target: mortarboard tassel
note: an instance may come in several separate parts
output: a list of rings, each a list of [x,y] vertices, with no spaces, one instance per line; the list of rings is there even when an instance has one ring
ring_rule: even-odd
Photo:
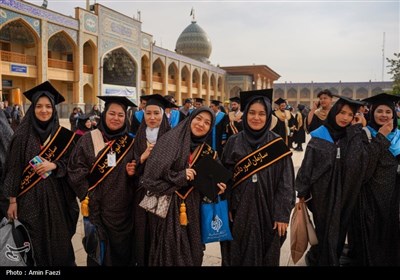
[[[81,203],[81,213],[83,217],[88,217],[89,215],[89,199],[88,194],[83,201]]]
[[[186,206],[184,202],[183,200],[180,206],[180,225],[185,226],[187,226],[188,222],[186,211]]]

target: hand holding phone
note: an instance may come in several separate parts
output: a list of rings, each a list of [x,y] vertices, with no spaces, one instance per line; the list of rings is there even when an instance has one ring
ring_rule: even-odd
[[[35,156],[32,160],[29,161],[29,163],[36,171],[36,167],[37,168],[39,164],[43,163],[43,161],[39,156]],[[49,176],[50,176],[52,172],[50,171],[48,171],[41,175],[42,178],[45,179]]]

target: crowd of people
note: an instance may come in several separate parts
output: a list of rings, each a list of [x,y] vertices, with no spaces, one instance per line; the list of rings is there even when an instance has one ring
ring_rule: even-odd
[[[210,100],[210,107],[205,106],[203,98],[185,99],[180,109],[174,97],[155,94],[141,96],[139,107],[124,96],[98,96],[105,104],[103,113],[96,104],[88,115],[76,106],[70,116],[70,130],[60,126],[56,106],[65,99],[48,81],[24,93],[31,105],[14,131],[4,110],[0,110],[0,196],[2,216],[22,222],[30,233],[37,266],[75,266],[75,258],[71,240],[76,230],[80,202],[86,230],[92,225],[95,230],[84,240],[88,266],[202,266],[205,247],[201,238],[201,204],[213,202],[212,198],[206,197],[193,183],[197,175],[196,164],[204,157],[211,157],[233,174],[229,182],[215,182],[220,196],[228,201],[229,225],[233,239],[221,242],[222,266],[278,266],[282,244],[286,239],[290,216],[297,199],[306,202],[313,215],[318,244],[311,247],[306,256],[307,266],[340,266],[345,255],[350,265],[369,266],[400,266],[400,190],[399,186],[400,132],[398,128],[399,97],[384,93],[362,100],[333,95],[328,89],[318,92],[318,99],[310,109],[301,104],[291,106],[284,98],[273,98],[273,89],[248,91],[231,98],[229,111],[217,100]],[[143,209],[140,202],[149,197],[168,200],[166,215],[161,217]],[[305,150],[304,157],[296,176],[293,165],[292,153]],[[37,155],[42,163],[29,164]],[[304,146],[307,132],[312,139]]]

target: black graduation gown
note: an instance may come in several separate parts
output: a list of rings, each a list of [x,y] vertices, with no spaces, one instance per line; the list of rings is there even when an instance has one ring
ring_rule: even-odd
[[[211,132],[208,136],[206,142],[209,145],[216,151],[217,151],[219,156],[221,156],[222,155],[223,147],[222,141],[226,141],[227,137],[226,132],[226,125],[227,125],[229,121],[228,117],[225,113],[221,112],[220,111],[218,115],[216,118],[216,123],[213,128]],[[219,114],[223,114],[222,118],[218,117],[219,115]]]
[[[126,163],[133,161],[133,152],[129,151],[121,161],[97,187],[91,191],[89,203],[89,218],[91,223],[97,226],[101,238],[107,241],[106,253],[104,263],[105,266],[124,266],[132,264],[132,238],[133,234],[132,205],[134,188],[132,178],[127,175],[126,168]],[[96,160],[91,133],[87,133],[80,138],[75,149],[71,155],[68,165],[68,177],[81,202],[85,197],[89,186],[87,179],[92,166]],[[102,154],[101,149],[98,156]]]
[[[288,137],[287,132],[288,128],[285,121],[283,121],[279,118],[277,117],[276,113],[276,111],[274,111],[273,114],[277,118],[277,122],[275,126],[272,130],[274,132],[281,136],[282,138],[288,146]]]
[[[221,242],[222,265],[231,266],[279,266],[280,250],[281,245],[284,238],[279,237],[277,231],[273,229],[275,221],[289,223],[290,214],[295,202],[294,181],[294,170],[291,156],[286,156],[268,167],[257,172],[257,182],[253,183],[251,177],[245,180],[233,189],[230,190],[227,195],[229,205],[229,209],[232,214],[233,220],[231,227],[233,237],[232,241]],[[222,158],[222,162],[228,169],[232,170],[237,162],[246,155],[250,154],[253,150],[246,140],[244,131],[232,136],[231,136],[225,146]],[[271,141],[279,136],[268,130],[266,138],[266,143]]]
[[[308,133],[310,133],[314,130],[318,128],[325,123],[325,120],[320,119],[319,117],[314,114],[311,123],[308,125],[307,117],[305,120],[306,124],[306,129]]]
[[[377,266],[394,266],[399,264],[396,260],[397,253],[398,255],[400,234],[399,229],[399,176],[397,173],[398,161],[389,151],[390,142],[382,134],[378,133],[371,142],[366,144],[369,157],[368,174],[367,172],[366,182],[361,189],[360,195],[355,208],[352,223],[352,256],[354,255],[358,265]]]
[[[79,211],[75,195],[66,180],[68,158],[76,143],[72,143],[64,155],[58,160],[52,162],[57,165],[57,169],[53,170],[51,175],[45,179],[40,181],[32,188],[24,194],[17,198],[18,215],[18,219],[27,229],[31,237],[35,259],[38,266],[71,266],[75,265],[75,258],[71,238],[75,234]],[[10,145],[10,151],[7,158],[7,162],[6,175],[4,183],[4,193],[5,197],[16,197],[18,193],[18,189],[21,183],[21,179],[23,170],[31,159],[39,154],[41,150],[39,138],[33,132],[25,134],[24,131],[17,131]],[[30,139],[27,143],[24,150],[24,143],[26,138]]]
[[[305,134],[304,125],[306,120],[305,115],[299,112],[296,113],[296,119],[300,114],[300,116],[302,119],[302,124],[300,127],[297,121],[297,129],[298,130],[294,131],[293,137],[293,141],[299,145],[303,143],[305,143]]]
[[[318,252],[317,260],[317,264],[323,266],[335,266],[339,265],[339,258],[343,248],[353,209],[357,200],[366,168],[368,159],[362,143],[362,132],[361,125],[357,124],[347,128],[346,136],[336,144],[320,138],[312,138],[308,143],[303,161],[296,178],[296,189],[298,192],[298,197],[308,197],[312,194],[312,199],[307,203],[309,208],[313,213],[318,243],[316,251]],[[340,159],[337,158],[338,154],[338,146],[340,149]]]

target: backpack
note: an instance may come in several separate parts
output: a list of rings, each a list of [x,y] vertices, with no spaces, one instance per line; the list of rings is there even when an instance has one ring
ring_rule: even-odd
[[[28,232],[25,226],[21,224],[18,220],[10,221],[10,222],[4,217],[0,224],[0,266],[34,266],[35,264],[32,243]]]

